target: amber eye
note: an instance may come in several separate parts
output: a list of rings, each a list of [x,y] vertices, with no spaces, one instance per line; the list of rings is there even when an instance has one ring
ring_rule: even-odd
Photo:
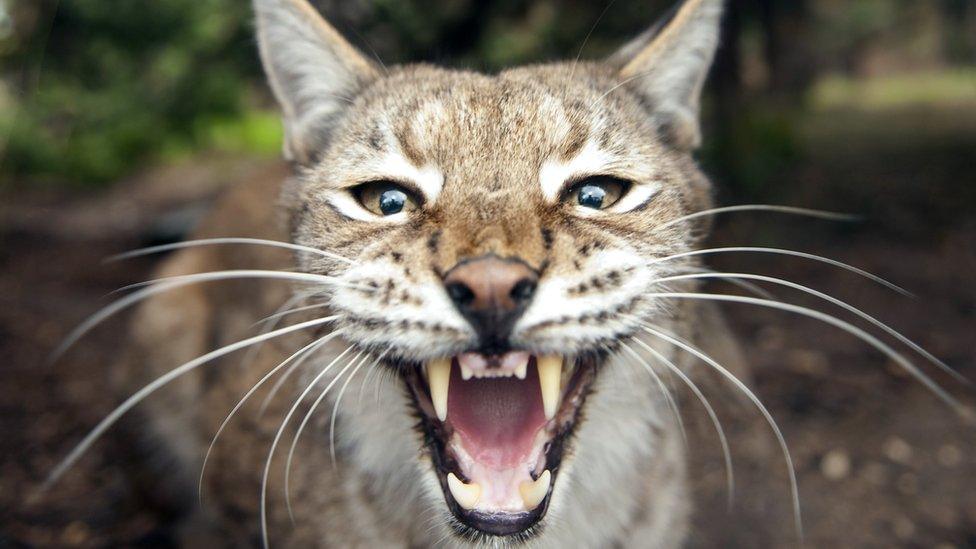
[[[603,210],[613,205],[625,194],[629,187],[629,183],[624,180],[608,176],[591,176],[571,186],[565,197],[565,200],[584,208]]]
[[[375,181],[362,184],[352,189],[352,193],[364,208],[377,215],[388,216],[415,210],[419,203],[414,192],[399,184],[389,181]]]

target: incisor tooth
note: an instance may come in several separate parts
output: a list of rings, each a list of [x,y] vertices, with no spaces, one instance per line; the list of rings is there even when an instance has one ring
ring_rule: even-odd
[[[456,477],[454,473],[447,474],[448,485],[452,495],[458,505],[467,510],[473,509],[480,499],[481,491],[481,487],[476,483],[466,484]]]
[[[528,481],[522,482],[519,486],[519,491],[524,503],[526,510],[533,510],[542,502],[548,492],[551,476],[550,472],[547,468],[535,481]]]
[[[523,380],[526,378],[527,374],[528,359],[519,365],[515,370],[514,374],[518,379]]]
[[[444,421],[447,415],[447,410],[451,363],[451,358],[435,359],[428,363],[428,382],[430,390],[431,398],[436,414],[439,420]]]
[[[545,415],[547,419],[552,419],[557,411],[559,402],[561,382],[562,361],[562,357],[555,355],[542,356],[537,359],[537,363],[544,409]]]

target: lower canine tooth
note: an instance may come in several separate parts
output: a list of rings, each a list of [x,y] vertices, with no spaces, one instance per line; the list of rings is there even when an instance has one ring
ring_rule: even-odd
[[[562,357],[555,355],[541,356],[537,360],[542,397],[546,419],[552,419],[557,411],[559,401],[561,384]]]
[[[458,505],[467,510],[473,509],[480,499],[481,491],[481,487],[476,483],[466,484],[456,477],[455,473],[449,473],[447,476],[448,485],[452,495]]]
[[[447,410],[451,363],[451,358],[444,358],[431,361],[428,365],[428,382],[433,406],[437,416],[440,421],[444,421],[447,416]]]
[[[522,482],[519,486],[519,491],[526,509],[530,511],[536,508],[544,499],[548,491],[550,483],[551,473],[547,468],[535,481],[528,481]]]

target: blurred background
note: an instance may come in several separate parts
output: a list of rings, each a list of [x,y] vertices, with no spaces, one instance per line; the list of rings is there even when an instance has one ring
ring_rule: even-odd
[[[130,448],[122,438],[103,443],[45,506],[25,506],[24,493],[118,398],[100,391],[119,340],[118,330],[102,330],[62,364],[46,368],[42,358],[72,326],[103,304],[106,291],[150,276],[154,258],[104,267],[101,258],[140,245],[178,240],[190,232],[222,189],[250,177],[280,177],[281,125],[257,61],[249,3],[242,0],[0,0],[0,364],[0,521],[0,545],[167,545],[169,516],[128,481]],[[718,202],[786,204],[860,214],[862,222],[843,225],[757,214],[720,217],[712,244],[781,246],[828,255],[885,276],[921,297],[907,300],[840,272],[800,261],[750,257],[716,258],[717,268],[779,275],[829,291],[890,323],[970,377],[976,372],[976,80],[976,2],[965,0],[731,0],[722,44],[705,99],[705,144],[698,157],[716,183]],[[783,425],[798,467],[812,545],[976,547],[976,446],[971,427],[881,357],[831,329],[753,309],[728,309],[756,368],[755,387]],[[387,64],[424,61],[487,71],[521,63],[605,56],[654,21],[672,3],[660,0],[320,0],[315,3],[346,37]],[[756,478],[739,491],[743,516],[725,514],[712,442],[690,470],[700,485],[697,545],[770,546],[790,541],[787,492],[777,463],[742,464]],[[972,396],[944,376],[935,376],[963,399]]]

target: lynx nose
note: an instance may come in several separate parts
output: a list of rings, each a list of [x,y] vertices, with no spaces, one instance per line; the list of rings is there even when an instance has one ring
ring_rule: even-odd
[[[444,277],[445,289],[458,310],[468,321],[479,335],[480,347],[479,352],[489,356],[505,353],[508,349],[508,339],[515,324],[530,302],[535,292],[538,281],[538,273],[518,259],[503,259],[493,255],[487,255],[477,258],[463,261],[450,270]]]

